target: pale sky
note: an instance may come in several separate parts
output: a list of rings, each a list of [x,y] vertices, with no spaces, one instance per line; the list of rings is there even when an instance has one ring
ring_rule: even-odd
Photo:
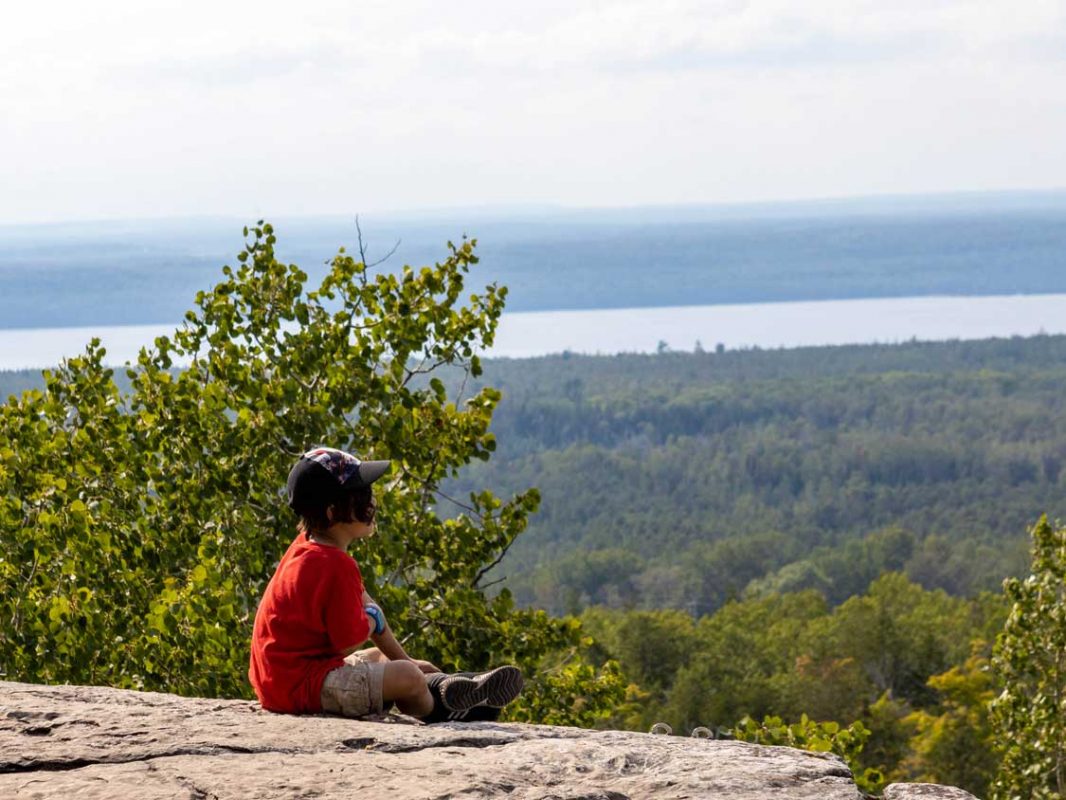
[[[706,0],[475,2],[234,1],[6,2],[0,8],[0,224],[57,220],[216,214],[248,216],[535,204],[590,206],[736,202],[875,194],[1066,187],[1066,0]]]

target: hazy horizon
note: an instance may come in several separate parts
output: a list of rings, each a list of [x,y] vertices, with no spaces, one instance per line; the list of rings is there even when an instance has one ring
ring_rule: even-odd
[[[224,222],[238,226],[251,225],[258,220],[326,221],[351,223],[372,218],[423,222],[456,220],[462,218],[515,220],[575,213],[574,223],[592,221],[599,217],[621,219],[647,213],[652,220],[689,221],[719,217],[761,218],[767,216],[787,216],[914,213],[922,211],[949,212],[1051,208],[1066,209],[1066,187],[1062,186],[1035,189],[971,190],[757,199],[742,201],[598,205],[568,205],[564,203],[511,203],[430,207],[410,207],[360,210],[352,213],[318,212],[250,218],[234,213],[193,213],[174,215],[70,218],[27,222],[0,222],[0,232],[72,226],[139,224],[178,224],[190,222]]]

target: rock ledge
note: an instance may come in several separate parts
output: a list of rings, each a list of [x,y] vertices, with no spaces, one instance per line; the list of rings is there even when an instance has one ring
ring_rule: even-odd
[[[641,800],[645,798],[728,798],[732,800],[860,800],[847,765],[835,756],[735,742],[698,740],[634,733],[513,724],[412,725],[393,719],[379,722],[270,714],[250,702],[210,700],[96,687],[36,685],[0,682],[0,798],[188,798],[194,800],[241,798],[350,798],[373,795],[408,800],[507,798],[514,800]]]

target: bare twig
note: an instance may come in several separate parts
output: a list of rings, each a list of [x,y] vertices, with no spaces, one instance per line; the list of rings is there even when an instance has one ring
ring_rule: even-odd
[[[471,369],[468,362],[465,366],[463,379],[456,397],[456,405],[457,407],[463,402],[463,396],[465,393],[468,380],[471,376]]]
[[[360,282],[363,287],[367,286],[366,265],[366,249],[360,224],[358,215],[356,215],[355,220],[357,231],[358,247],[360,256],[360,260],[364,267],[360,275]]]
[[[401,561],[399,565],[389,574],[385,581],[385,585],[394,585],[394,583],[402,574],[406,570],[407,566],[406,561]]]
[[[473,514],[480,516],[478,510],[472,506],[455,499],[446,494],[437,487],[431,480],[420,477],[409,471],[405,470],[401,478],[410,478],[414,481],[422,485],[427,493],[431,492],[459,507]],[[436,468],[437,460],[435,459],[432,466],[432,470]]]
[[[407,374],[400,387],[406,386],[411,379],[416,375],[422,375],[431,373],[440,367],[448,364],[447,360],[439,360],[429,367],[424,367],[425,361],[424,357],[417,368],[411,369],[405,369]]]
[[[423,356],[417,367],[413,370],[405,367],[405,377],[401,384],[401,388],[405,387],[415,374],[420,374],[419,372],[424,366],[427,360],[428,356],[424,355]]]
[[[379,326],[386,322],[390,322],[395,318],[392,316],[385,316],[377,319],[376,321],[364,324],[354,325],[356,324],[349,323],[348,328],[349,332],[357,330],[368,330]]]
[[[400,245],[402,240],[398,239],[391,249],[381,258],[373,262],[367,261],[367,255],[366,242],[364,240],[358,215],[356,215],[355,222],[357,230],[358,246],[360,256],[360,260],[366,269],[370,269],[383,263],[396,253]],[[364,274],[363,279],[364,286],[367,280]]]
[[[368,268],[373,268],[383,263],[396,253],[401,243],[401,239],[397,239],[392,248],[383,256],[379,259],[373,262],[368,264],[364,261],[365,266]]]
[[[438,489],[433,489],[434,493],[457,506],[474,514],[478,514],[477,509],[460,501],[454,499]]]
[[[506,555],[512,545],[517,537],[512,537],[512,539],[505,545],[496,559],[488,565],[481,569],[471,585],[475,588],[478,588],[478,584],[485,574],[500,563]]]

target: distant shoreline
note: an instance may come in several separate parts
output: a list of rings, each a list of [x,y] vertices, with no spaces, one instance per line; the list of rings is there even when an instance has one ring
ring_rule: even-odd
[[[681,351],[705,350],[758,348],[767,349],[925,341],[967,340],[1066,333],[1066,294],[1037,294],[1033,295],[945,296],[805,301],[615,309],[508,312],[502,317],[494,346],[485,355],[490,358],[528,358],[564,353],[603,355]],[[135,360],[139,349],[161,335],[170,335],[179,325],[146,325],[0,329],[0,370],[44,369],[81,352],[92,337],[100,337],[109,354],[108,363],[116,365]]]

